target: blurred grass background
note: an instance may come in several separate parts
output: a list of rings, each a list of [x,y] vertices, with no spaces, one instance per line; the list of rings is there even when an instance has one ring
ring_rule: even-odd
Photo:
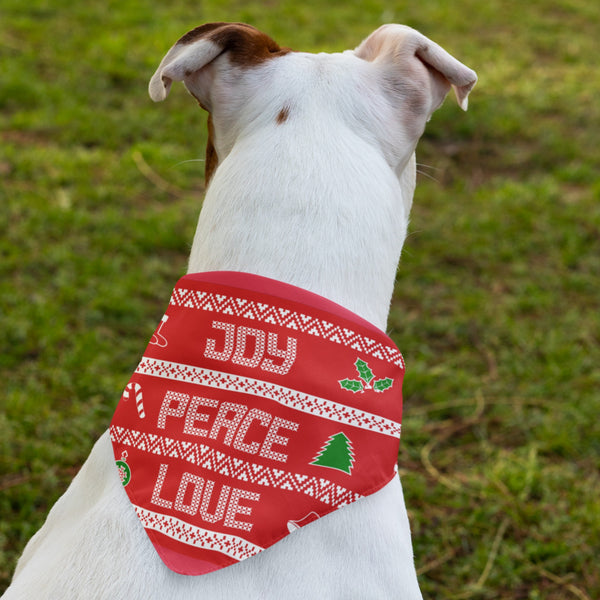
[[[306,51],[336,51],[354,47],[382,22],[401,22],[419,29],[479,73],[480,80],[471,97],[469,113],[462,114],[451,97],[434,116],[419,147],[420,178],[388,327],[408,362],[400,469],[413,528],[416,560],[425,597],[449,599],[600,599],[600,430],[597,419],[600,406],[600,183],[598,179],[600,118],[599,7],[587,0],[385,2],[378,0],[315,1],[255,0],[147,1],[2,0],[0,14],[0,593],[9,582],[17,556],[85,459],[96,437],[106,428],[117,400],[165,307],[172,285],[184,271],[203,192],[203,164],[186,160],[204,157],[205,116],[179,85],[165,105],[152,105],[146,94],[147,81],[168,48],[186,31],[208,20],[246,21],[264,30],[283,45]]]

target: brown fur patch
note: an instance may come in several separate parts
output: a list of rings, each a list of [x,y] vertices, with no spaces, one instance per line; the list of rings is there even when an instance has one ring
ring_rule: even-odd
[[[213,23],[207,23],[203,25],[199,26],[192,30],[188,32],[177,41],[177,44],[187,45],[192,43],[205,36],[216,29],[225,26],[229,23],[219,22],[215,22]]]
[[[205,158],[205,184],[207,187],[218,165],[218,156],[214,144],[214,126],[212,121],[212,117],[209,112],[207,124],[208,130],[208,137]]]
[[[290,108],[287,106],[283,107],[276,117],[276,122],[279,124],[283,124],[284,122],[288,120],[290,113]]]
[[[219,23],[206,24],[196,28],[186,34],[179,40],[177,44],[191,44],[200,38],[205,37],[223,48],[223,53],[227,52],[232,63],[241,66],[255,66],[269,59],[284,55],[290,52],[290,48],[282,48],[268,36],[250,25],[239,23]]]

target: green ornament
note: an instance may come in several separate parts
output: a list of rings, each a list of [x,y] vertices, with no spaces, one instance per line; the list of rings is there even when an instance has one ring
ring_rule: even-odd
[[[124,487],[128,484],[131,479],[131,470],[129,466],[126,461],[127,455],[127,451],[122,451],[121,459],[116,461],[118,471],[121,482]]]

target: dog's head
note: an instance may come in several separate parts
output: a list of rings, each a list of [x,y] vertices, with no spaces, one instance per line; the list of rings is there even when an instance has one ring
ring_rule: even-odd
[[[173,81],[181,81],[209,114],[209,141],[207,149],[206,177],[208,182],[217,167],[231,151],[241,135],[250,136],[274,126],[283,126],[297,120],[303,131],[312,129],[315,136],[335,135],[335,127],[340,126],[380,149],[391,168],[400,176],[409,160],[431,114],[440,106],[449,90],[453,87],[460,106],[466,110],[468,94],[477,80],[476,74],[419,32],[403,25],[385,25],[376,30],[354,50],[338,54],[314,54],[298,53],[281,47],[265,34],[248,25],[237,23],[210,23],[194,29],[181,38],[167,53],[150,82],[149,93],[154,101],[165,100]],[[268,133],[262,139],[270,139]]]

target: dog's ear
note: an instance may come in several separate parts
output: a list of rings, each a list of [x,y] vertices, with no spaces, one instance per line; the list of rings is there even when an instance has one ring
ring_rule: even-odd
[[[419,92],[427,92],[425,97],[419,98],[424,104],[423,108],[427,113],[427,117],[440,106],[451,87],[454,89],[458,103],[463,110],[467,110],[469,93],[477,81],[477,76],[475,72],[458,61],[442,48],[417,31],[409,27],[395,24],[387,24],[374,31],[354,52],[359,58],[379,64],[384,67],[388,85],[405,91],[411,85],[419,97]]]
[[[183,81],[189,90],[208,111],[207,100],[209,93],[208,88],[212,82],[212,77],[207,68],[217,58],[222,55],[227,55],[231,63],[237,66],[255,66],[269,59],[284,54],[290,50],[281,48],[268,36],[251,26],[240,23],[209,23],[196,28],[185,35],[168,51],[149,83],[149,96],[156,102],[164,100],[167,96],[173,81]]]

